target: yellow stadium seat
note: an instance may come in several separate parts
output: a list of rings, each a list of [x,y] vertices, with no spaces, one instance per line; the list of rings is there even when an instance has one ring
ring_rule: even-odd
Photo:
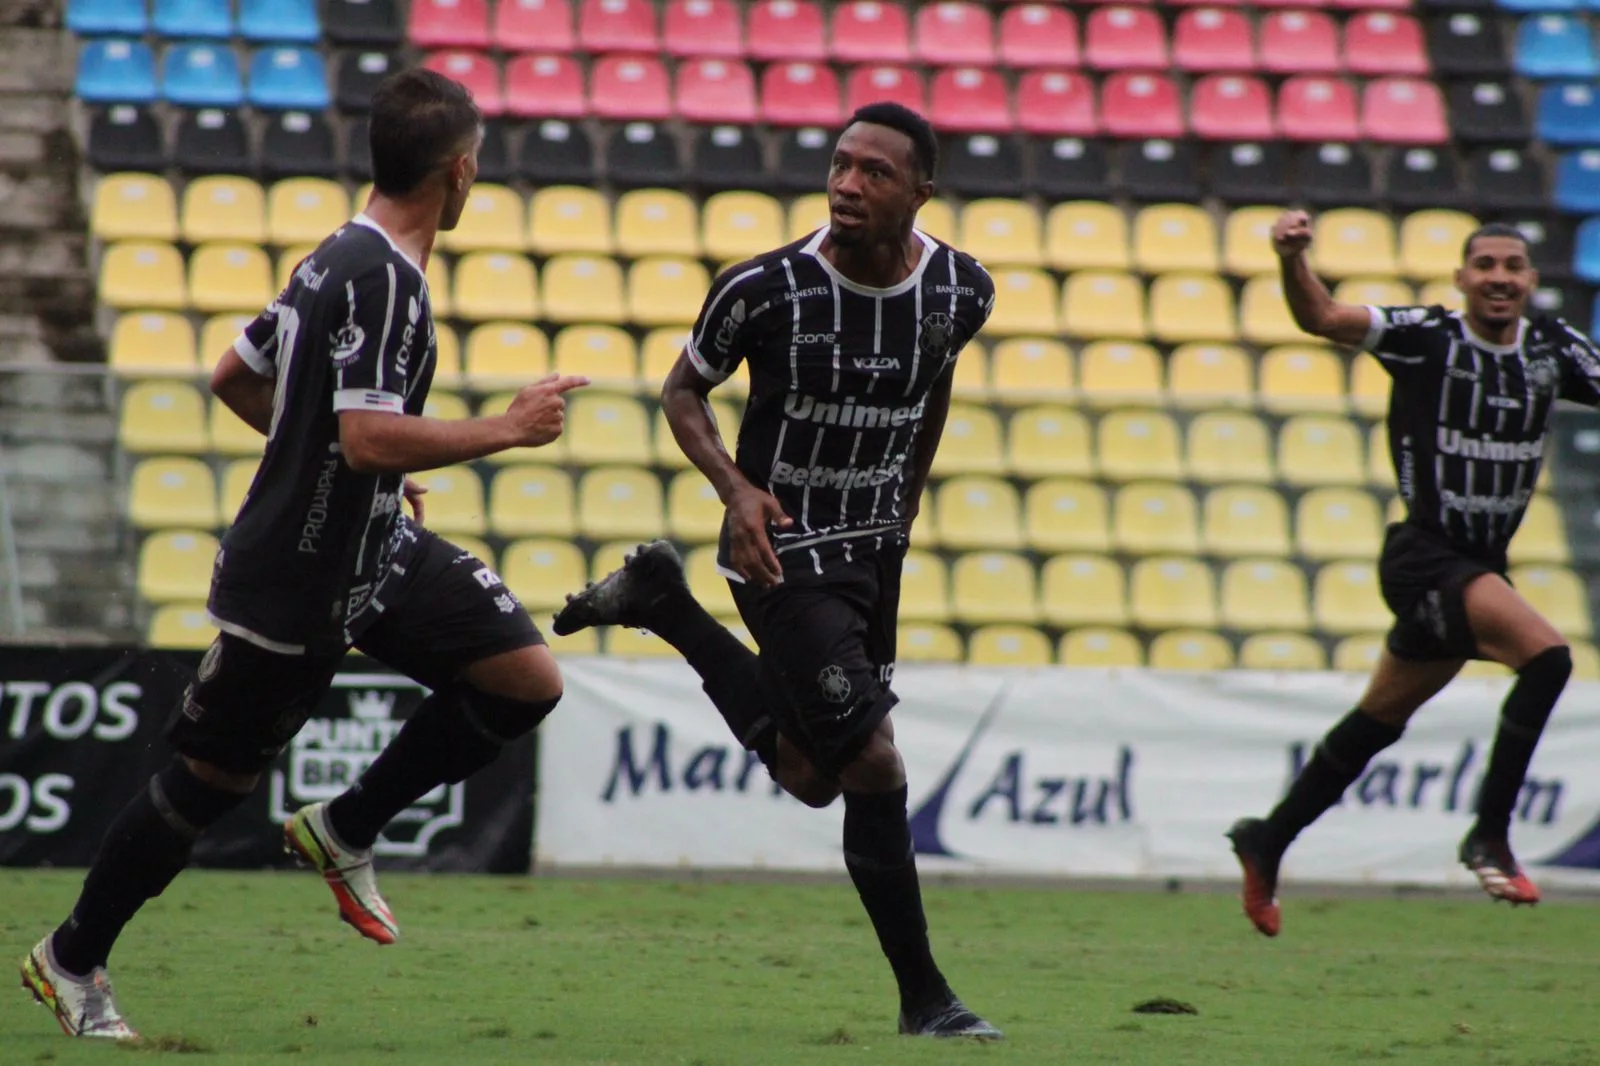
[[[1243,669],[1264,670],[1318,671],[1327,669],[1327,659],[1321,644],[1303,633],[1257,633],[1245,639],[1240,648],[1238,665]]]
[[[1233,341],[1238,334],[1231,288],[1216,275],[1187,274],[1168,274],[1154,279],[1149,293],[1151,334],[1165,344],[1207,341]]]
[[[530,464],[503,467],[495,473],[490,488],[489,511],[489,529],[494,535],[507,538],[528,537],[571,538],[576,532],[574,493],[571,477],[556,467]]]
[[[1416,298],[1411,286],[1396,278],[1348,278],[1338,283],[1333,290],[1333,298],[1338,302],[1359,305],[1382,306],[1410,306],[1416,304]]]
[[[152,613],[146,632],[146,644],[152,648],[166,650],[202,650],[210,646],[217,636],[217,631],[210,621],[203,603],[171,604],[160,606]]]
[[[1175,348],[1168,360],[1168,384],[1172,404],[1182,408],[1207,408],[1248,405],[1254,390],[1252,360],[1242,349],[1235,346],[1205,343],[1188,343]]]
[[[987,399],[990,388],[990,360],[981,341],[971,340],[960,352],[953,373],[952,387],[955,395],[964,398]]]
[[[146,241],[124,241],[106,246],[101,257],[98,291],[101,302],[115,309],[184,309],[188,303],[183,261],[176,248],[169,244]]]
[[[600,544],[591,552],[589,562],[588,580],[598,582],[614,571],[624,566],[627,557],[639,546],[639,541],[634,537]]]
[[[436,347],[435,370],[432,387],[457,388],[462,384],[462,360],[459,341],[454,329],[446,323],[435,321]]]
[[[1018,667],[1038,667],[1051,665],[1053,657],[1050,642],[1044,634],[1028,626],[999,624],[981,627],[972,634],[969,642],[967,662],[976,665]]]
[[[1305,575],[1298,567],[1280,559],[1249,559],[1230,563],[1223,572],[1220,584],[1220,610],[1222,625],[1233,629],[1250,631],[1280,629],[1301,630],[1307,627],[1310,619]]]
[[[1074,378],[1071,354],[1065,345],[1055,340],[1036,338],[1013,338],[997,343],[991,359],[992,386],[1001,399],[1015,402],[1030,400],[1035,402],[1072,392]]]
[[[1084,668],[1136,668],[1144,665],[1144,651],[1137,638],[1124,630],[1104,627],[1087,627],[1069,632],[1060,639],[1058,653],[1060,664],[1067,667]]]
[[[985,327],[985,333],[995,337],[1026,335],[1053,335],[1058,332],[1057,297],[1055,287],[1047,275],[1038,269],[1015,267],[995,270],[992,274],[996,292],[994,309]]]
[[[897,655],[899,662],[960,662],[964,655],[961,637],[949,626],[927,623],[914,623],[899,626]]]
[[[967,203],[960,216],[960,236],[957,242],[962,249],[986,264],[1001,266],[1038,266],[1042,264],[1042,237],[1039,217],[1032,206],[1021,201],[1004,199],[977,199]]]
[[[117,318],[109,343],[108,362],[113,371],[122,376],[191,375],[198,371],[194,330],[185,317],[169,312],[127,312]]]
[[[719,569],[717,563],[717,545],[703,545],[688,552],[684,558],[685,575],[693,595],[707,611],[721,618],[738,618],[739,614],[729,586],[729,581]]]
[[[1007,457],[1009,466],[1016,474],[1031,478],[1061,475],[1086,476],[1094,472],[1089,422],[1077,411],[1062,407],[1037,406],[1020,409],[1013,414],[1008,425]]]
[[[574,186],[549,186],[536,191],[529,202],[527,246],[538,255],[545,256],[568,253],[611,254],[613,246],[610,206],[605,196],[596,189]]]
[[[1570,550],[1560,509],[1550,497],[1541,493],[1533,496],[1511,545],[1510,556],[1518,564],[1539,563],[1566,564],[1570,562]]]
[[[917,513],[909,534],[910,543],[925,548],[936,548],[939,544],[935,513],[934,498],[925,492],[923,505]]]
[[[782,210],[775,199],[763,193],[743,191],[715,193],[705,201],[702,214],[702,245],[705,256],[715,259],[746,259],[785,244],[785,224]]]
[[[128,513],[135,528],[178,527],[212,529],[218,526],[216,485],[210,468],[196,458],[154,458],[139,462],[134,468],[130,479]]]
[[[1384,637],[1380,634],[1366,634],[1346,637],[1338,642],[1334,648],[1332,668],[1337,671],[1356,673],[1367,673],[1376,667],[1380,655],[1384,647]]]
[[[1565,567],[1548,565],[1520,565],[1512,568],[1509,575],[1512,583],[1519,593],[1554,626],[1566,636],[1587,639],[1593,634],[1587,590],[1583,581],[1571,570]]]
[[[1375,566],[1369,562],[1342,561],[1325,564],[1316,572],[1313,587],[1313,615],[1316,628],[1332,634],[1341,635],[1387,630],[1393,619],[1381,598]]]
[[[955,243],[957,232],[956,215],[953,207],[947,200],[936,197],[927,202],[919,211],[915,225],[917,229],[926,234],[948,243]]]
[[[1395,252],[1395,234],[1393,225],[1388,217],[1375,211],[1361,208],[1337,208],[1324,212],[1313,220],[1314,239],[1310,251],[1311,262],[1316,272],[1326,277],[1341,278],[1362,275],[1390,275],[1398,273]]]
[[[156,533],[146,538],[140,548],[137,567],[137,585],[140,595],[147,601],[158,603],[177,601],[204,601],[208,596],[213,563],[218,550],[218,542],[211,534],[195,530],[169,530]]]
[[[637,258],[630,266],[628,273],[628,318],[634,324],[645,327],[666,326],[688,326],[694,321],[709,289],[710,279],[704,267],[693,259],[662,256]]]
[[[1135,217],[1133,231],[1133,257],[1137,271],[1152,275],[1173,272],[1195,272],[1215,274],[1219,268],[1216,228],[1209,214],[1200,206],[1171,203],[1150,205],[1140,210]]]
[[[197,178],[189,182],[182,195],[181,228],[184,241],[191,244],[219,241],[261,244],[266,240],[266,197],[261,185],[247,178],[224,175],[212,175]]]
[[[1135,340],[1147,337],[1144,292],[1137,278],[1130,274],[1104,271],[1081,271],[1069,275],[1062,289],[1061,331],[1069,335],[1089,339],[1102,338]]]
[[[1175,421],[1162,411],[1113,411],[1103,417],[1098,426],[1097,451],[1103,476],[1117,480],[1144,478],[1181,478],[1184,474],[1178,430]]]
[[[1037,592],[1033,566],[1020,555],[996,552],[960,555],[952,569],[952,613],[957,620],[969,623],[1012,622],[1033,623],[1038,615]]]
[[[439,233],[439,246],[448,252],[521,252],[528,247],[528,231],[527,218],[521,197],[513,190],[503,185],[479,181],[473,186],[455,229]]]
[[[1215,489],[1207,494],[1203,507],[1203,542],[1205,551],[1216,556],[1280,556],[1289,554],[1289,526],[1287,509],[1282,497],[1270,488],[1236,485]]]
[[[465,400],[460,396],[441,389],[432,389],[424,405],[423,414],[427,417],[445,420],[458,420],[471,417],[471,413]],[[487,413],[501,413],[509,401],[509,396],[504,396],[505,402]]]
[[[1462,309],[1463,305],[1462,296],[1452,280],[1441,279],[1428,282],[1422,286],[1418,294],[1417,303],[1424,306],[1439,305],[1453,311]]]
[[[1045,563],[1041,576],[1041,604],[1043,622],[1063,627],[1086,625],[1122,626],[1128,621],[1127,579],[1122,567],[1108,556],[1095,554],[1055,555]]]
[[[653,460],[655,465],[671,469],[689,469],[692,465],[677,443],[666,420],[664,412],[658,408],[654,419],[653,442]],[[725,444],[730,453],[735,450],[739,421],[739,412],[725,400],[711,399],[713,415]]]
[[[1009,483],[997,478],[978,476],[961,476],[948,479],[938,488],[936,498],[937,522],[942,544],[957,549],[990,548],[1018,548],[1022,547],[1021,506],[1016,491]]]
[[[198,348],[198,354],[201,370],[208,371],[215,367],[224,353],[229,350],[242,332],[256,318],[255,314],[234,312],[217,314],[207,318],[201,330]]]
[[[1260,274],[1275,273],[1278,269],[1278,259],[1271,240],[1271,231],[1281,211],[1279,207],[1249,206],[1234,209],[1225,220],[1223,234],[1223,266],[1227,273],[1240,277],[1253,277]]]
[[[453,295],[451,271],[443,256],[435,254],[430,256],[425,271],[431,309],[436,319],[453,317],[456,313]]]
[[[1130,605],[1134,624],[1144,628],[1162,628],[1186,626],[1210,627],[1215,625],[1217,616],[1212,574],[1205,564],[1195,559],[1175,556],[1140,559],[1133,567],[1130,576]]]
[[[640,189],[626,192],[618,197],[615,210],[616,244],[618,253],[630,259],[653,255],[700,256],[698,211],[693,201],[681,191],[664,189]]]
[[[1591,681],[1600,680],[1600,650],[1591,643],[1584,641],[1571,641],[1570,647],[1573,663],[1572,679],[1583,681]]]
[[[622,270],[611,257],[572,254],[557,256],[546,261],[542,275],[543,290],[541,300],[544,316],[552,322],[621,323],[626,317]]]
[[[998,417],[991,408],[952,402],[934,462],[934,470],[940,474],[999,473],[1006,467],[1002,428]]]
[[[1030,485],[1025,498],[1025,538],[1029,547],[1044,552],[1075,551],[1107,551],[1110,547],[1109,510],[1105,493],[1100,487],[1085,481],[1049,478]]]
[[[455,266],[453,307],[457,316],[473,321],[504,319],[531,321],[539,316],[536,274],[532,263],[522,255],[497,252],[475,251],[460,258]]]
[[[203,313],[230,311],[260,311],[274,298],[272,267],[266,253],[259,247],[240,244],[207,244],[196,248],[190,258],[188,288],[191,307]]]
[[[1390,524],[1404,521],[1407,514],[1406,504],[1402,498],[1397,495],[1389,498],[1385,511],[1385,523]]]
[[[1452,279],[1461,261],[1461,252],[1465,240],[1478,226],[1477,220],[1461,211],[1431,209],[1413,212],[1402,221],[1399,230],[1400,274],[1426,281]]]
[[[589,377],[596,388],[632,389],[637,385],[639,373],[638,356],[632,337],[623,330],[608,325],[580,325],[564,328],[556,335],[553,345],[553,370],[564,375],[583,375]]]
[[[204,409],[200,393],[190,384],[172,381],[147,381],[130,385],[123,397],[119,427],[119,439],[124,449],[134,452],[159,452],[202,453],[208,448]]]
[[[1376,557],[1382,548],[1384,528],[1377,502],[1371,494],[1363,489],[1343,488],[1318,488],[1304,494],[1296,505],[1295,528],[1295,551],[1308,559],[1320,560]]]
[[[1381,417],[1387,410],[1389,404],[1391,377],[1375,357],[1362,353],[1355,356],[1350,369],[1350,402],[1354,411],[1369,418]]]
[[[619,626],[613,626],[606,629],[603,636],[603,646],[606,655],[624,659],[676,658],[678,653],[662,639],[649,631],[631,629]]]
[[[664,529],[661,485],[654,475],[645,470],[625,467],[603,467],[587,471],[580,481],[578,495],[578,517],[580,533],[592,539],[609,539],[628,538],[643,541],[662,537]]]
[[[1122,210],[1111,202],[1075,201],[1055,205],[1046,215],[1046,255],[1051,267],[1060,271],[1094,270],[1123,271],[1131,268],[1130,244],[1127,220]]]
[[[1209,411],[1193,417],[1188,427],[1186,457],[1191,476],[1206,482],[1248,481],[1267,482],[1273,479],[1271,447],[1265,422],[1245,412]]]
[[[680,357],[689,338],[689,331],[684,328],[664,327],[648,331],[640,345],[641,375],[647,392],[657,392]],[[725,389],[732,382],[723,384]]]
[[[210,405],[208,432],[210,450],[221,456],[259,456],[265,449],[266,439],[264,435],[246,423],[225,404],[221,400],[213,399]]]
[[[676,540],[693,543],[717,540],[726,510],[714,488],[698,470],[687,470],[679,473],[670,481],[666,501],[667,533]]]
[[[1366,480],[1373,485],[1391,490],[1397,489],[1397,482],[1392,458],[1390,454],[1386,422],[1378,421],[1369,432],[1368,459],[1366,470]]]
[[[1231,669],[1234,665],[1233,649],[1224,638],[1213,632],[1197,629],[1163,632],[1152,641],[1149,656],[1149,665],[1152,669],[1180,671],[1210,672]]]
[[[306,257],[316,249],[314,245],[300,244],[283,249],[277,257],[274,278],[275,289],[280,292],[288,287],[293,278],[293,274]]]
[[[300,177],[277,181],[267,192],[267,238],[269,243],[280,246],[307,244],[315,245],[349,221],[353,214],[350,198],[340,184],[326,179]]]
[[[1316,339],[1298,329],[1285,302],[1279,278],[1272,274],[1263,274],[1251,278],[1245,283],[1240,302],[1240,333],[1245,340],[1258,345],[1312,342]]]
[[[549,344],[543,332],[537,328],[511,321],[485,322],[473,328],[467,337],[464,370],[467,378],[475,388],[517,388],[530,383],[547,373],[550,368]]]
[[[1465,679],[1478,678],[1508,678],[1512,672],[1505,666],[1497,662],[1486,660],[1469,660],[1463,667],[1457,677]]]
[[[231,525],[240,510],[251,487],[259,465],[258,458],[244,458],[230,461],[224,469],[220,490],[219,512],[223,525]]]
[[[1147,554],[1160,552],[1191,553],[1198,551],[1199,535],[1195,501],[1191,493],[1181,485],[1158,482],[1134,482],[1118,491],[1113,502],[1113,540],[1121,549],[1136,554]]]
[[[104,176],[95,184],[89,231],[103,241],[134,239],[174,241],[178,234],[176,199],[170,184],[161,176],[141,173],[118,173]]]
[[[564,605],[566,596],[582,589],[585,585],[586,567],[582,552],[569,541],[551,538],[517,540],[507,546],[500,562],[500,576],[506,585],[530,613],[558,610]]]
[[[790,242],[798,241],[808,237],[819,229],[830,225],[830,210],[826,193],[810,193],[795,198],[789,209],[787,225],[788,238]]]
[[[1160,356],[1154,348],[1144,343],[1120,341],[1098,341],[1088,345],[1080,352],[1079,369],[1079,386],[1084,402],[1100,407],[1127,404],[1164,405],[1163,376]]]
[[[461,552],[472,555],[474,559],[487,565],[498,572],[495,553],[483,538],[454,533],[447,541]]]
[[[1280,476],[1290,484],[1304,486],[1331,485],[1358,485],[1366,480],[1365,456],[1357,424],[1341,417],[1320,415],[1297,415],[1288,419],[1279,431],[1277,460]]]
[[[950,617],[949,569],[938,555],[921,549],[910,549],[906,554],[902,567],[899,604],[899,618],[930,622],[943,622]]]
[[[416,473],[410,476],[428,490],[425,501],[426,525],[435,532],[448,536],[454,534],[481,536],[486,532],[486,509],[483,485],[477,473],[470,466],[460,465]]]
[[[649,465],[652,457],[648,418],[644,408],[638,401],[626,396],[579,392],[568,397],[564,437],[568,442],[568,452],[573,461],[582,464],[621,463]]]
[[[1275,414],[1343,410],[1345,369],[1340,357],[1327,348],[1291,345],[1272,348],[1262,356],[1259,378],[1260,395],[1263,407]]]

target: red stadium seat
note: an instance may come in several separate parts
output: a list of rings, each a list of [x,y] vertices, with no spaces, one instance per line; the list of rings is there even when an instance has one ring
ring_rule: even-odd
[[[1018,128],[1035,135],[1096,137],[1101,131],[1097,110],[1094,82],[1081,73],[1066,71],[1034,71],[1025,72],[1019,80],[1017,96]]]
[[[1185,126],[1178,87],[1168,78],[1157,74],[1121,72],[1108,76],[1102,86],[1100,105],[1103,124],[1107,133],[1116,138],[1174,138],[1184,136]]]
[[[841,122],[840,87],[832,68],[822,64],[797,61],[770,64],[763,73],[761,83],[761,108],[763,121],[776,126],[834,126]]]
[[[524,55],[512,58],[506,65],[506,111],[515,116],[578,118],[588,115],[589,110],[584,91],[582,73],[576,61],[565,55]]]
[[[1247,0],[1218,0],[1214,2],[1210,0],[1169,0],[1168,6],[1181,7],[1235,7],[1244,5]]]
[[[960,66],[964,65],[987,66],[995,62],[994,31],[993,20],[986,8],[969,0],[942,0],[918,7],[915,22],[915,54],[920,62],[932,65]]]
[[[846,111],[851,112],[867,104],[880,101],[898,102],[921,113],[927,112],[927,91],[921,75],[906,68],[883,65],[858,67],[851,70],[846,85]]]
[[[1009,6],[1001,16],[999,28],[999,57],[1004,65],[1014,68],[1033,68],[1037,67],[1072,68],[1079,65],[1080,55],[1077,18],[1069,8],[1032,2]]]
[[[909,27],[905,9],[897,4],[879,2],[875,0],[854,0],[833,8],[831,28],[831,55],[840,61],[866,63],[885,63],[904,62],[910,60]]]
[[[581,49],[595,53],[654,53],[659,51],[655,7],[647,0],[583,0],[579,13],[578,35]]]
[[[1278,125],[1284,137],[1301,141],[1343,141],[1359,139],[1356,96],[1352,87],[1342,79],[1308,75],[1299,75],[1286,80],[1279,90],[1278,103]]]
[[[1168,66],[1166,33],[1159,18],[1152,10],[1118,5],[1094,9],[1086,19],[1084,53],[1086,65],[1101,70],[1164,69]]]
[[[1260,6],[1278,9],[1302,9],[1319,8],[1328,6],[1326,0],[1257,0]]]
[[[664,120],[671,116],[670,90],[667,71],[658,59],[646,56],[605,56],[597,59],[591,66],[590,109],[597,117],[619,119]]]
[[[1341,68],[1336,28],[1331,18],[1319,11],[1274,11],[1261,19],[1259,35],[1259,53],[1263,70],[1273,73],[1298,74],[1337,73]]]
[[[1405,145],[1438,144],[1449,140],[1449,131],[1444,100],[1437,85],[1429,80],[1406,78],[1381,78],[1367,82],[1363,94],[1361,112],[1361,136],[1372,141]]]
[[[1412,0],[1332,0],[1331,6],[1336,9],[1408,11],[1412,8]]]
[[[509,52],[538,52],[566,54],[574,50],[576,45],[574,18],[570,0],[501,0],[495,9],[494,40],[496,47]]]
[[[1366,75],[1427,75],[1430,67],[1422,31],[1417,21],[1412,17],[1385,11],[1373,11],[1356,15],[1345,25],[1344,44],[1344,63],[1349,72]]]
[[[1177,18],[1172,45],[1174,63],[1181,69],[1192,71],[1231,72],[1247,72],[1256,69],[1257,64],[1251,22],[1242,13],[1222,9],[1202,8],[1185,11]]]
[[[500,69],[495,62],[482,53],[462,51],[448,51],[429,54],[423,64],[426,68],[442,74],[466,86],[484,115],[493,116],[501,114],[504,109]]]
[[[968,133],[1008,133],[1015,127],[1006,85],[996,70],[968,67],[940,70],[934,77],[931,88],[930,120],[941,131]]]
[[[680,63],[677,69],[675,98],[678,115],[691,122],[734,124],[748,124],[756,121],[757,113],[755,80],[748,66],[742,62],[716,58],[701,58]]]
[[[665,50],[669,55],[735,58],[745,55],[739,7],[730,0],[673,0],[666,6],[663,22],[663,41]]]
[[[824,21],[820,8],[809,0],[761,0],[750,8],[747,26],[746,48],[748,56],[760,60],[821,60],[827,57],[826,35]]]
[[[1198,79],[1191,89],[1190,106],[1190,124],[1195,134],[1203,139],[1240,141],[1273,139],[1276,135],[1276,126],[1273,118],[1271,93],[1265,83],[1258,77],[1227,74],[1211,74]]]
[[[422,48],[487,48],[490,44],[488,9],[487,0],[412,0],[408,36],[410,43]]]

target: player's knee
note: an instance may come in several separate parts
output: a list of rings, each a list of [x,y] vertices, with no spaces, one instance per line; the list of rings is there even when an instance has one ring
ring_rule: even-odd
[[[1526,679],[1532,677],[1544,683],[1563,687],[1569,679],[1573,668],[1570,646],[1558,637],[1553,641],[1537,651],[1516,669],[1519,678]]]
[[[549,689],[535,690],[531,699],[527,699],[485,692],[469,686],[462,686],[457,693],[462,712],[469,724],[485,738],[502,746],[532,731],[553,711],[560,701],[561,693],[558,687],[553,695],[540,696],[536,694]]]
[[[240,772],[227,770],[213,763],[185,755],[180,757],[182,765],[193,777],[209,786],[228,792],[243,795],[251,793],[259,782],[260,772]]]
[[[559,666],[545,645],[533,645],[492,657],[475,664],[460,678],[464,685],[480,692],[530,705],[557,702],[563,694],[563,681]]]
[[[903,761],[889,733],[881,727],[870,739],[841,775],[841,782],[844,788],[851,791],[873,792],[892,790],[904,784],[906,779]]]
[[[807,806],[816,809],[823,809],[831,805],[839,796],[841,788],[837,780],[825,777],[812,769],[796,773],[786,774],[780,782],[791,795]]]
[[[202,831],[245,801],[259,776],[233,773],[180,754],[163,770],[151,778],[148,786],[150,799],[162,819],[182,836],[192,839],[198,837]]]

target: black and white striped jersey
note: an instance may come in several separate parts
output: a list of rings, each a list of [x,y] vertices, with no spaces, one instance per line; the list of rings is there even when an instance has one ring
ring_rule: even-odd
[[[276,380],[271,428],[262,462],[235,522],[223,538],[214,573],[209,609],[219,628],[271,650],[290,655],[348,645],[381,611],[385,581],[403,569],[416,532],[401,510],[403,476],[356,473],[345,464],[339,446],[339,413],[350,409],[420,415],[434,374],[435,335],[424,272],[373,222],[362,214],[323,241],[297,268],[284,292],[236,340],[235,349],[256,373]]]
[[[842,276],[819,252],[826,230],[728,269],[716,279],[691,334],[686,353],[697,370],[713,384],[724,382],[742,361],[748,365],[751,391],[739,430],[735,460],[746,478],[778,498],[794,526],[773,536],[786,572],[823,574],[835,560],[847,560],[890,534],[903,534],[916,445],[931,385],[952,368],[962,348],[984,324],[993,306],[994,286],[987,272],[971,257],[918,231],[925,249],[912,274],[902,283],[884,290],[859,285]],[[720,563],[729,574],[725,530]]]
[[[1364,345],[1393,377],[1387,425],[1392,459],[1411,523],[1441,534],[1463,553],[1500,565],[1536,487],[1543,459],[1545,436],[1557,398],[1589,405],[1600,404],[1600,354],[1590,339],[1558,318],[1541,316],[1522,320],[1515,344],[1493,345],[1475,334],[1460,313],[1433,306],[1370,308],[1372,324]]]

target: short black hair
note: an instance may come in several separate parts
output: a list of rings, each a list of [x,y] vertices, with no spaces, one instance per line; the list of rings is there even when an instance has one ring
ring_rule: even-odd
[[[930,181],[934,179],[937,168],[939,152],[938,142],[932,126],[921,114],[899,103],[884,101],[867,104],[857,109],[851,116],[846,126],[859,122],[884,126],[905,134],[913,144],[913,159],[920,172],[920,179]]]
[[[463,85],[443,75],[424,68],[410,68],[388,76],[376,88],[372,96],[369,136],[374,187],[385,196],[403,196],[415,190],[428,175],[462,152],[464,144],[482,125],[482,116],[469,91]]]
[[[1462,262],[1470,259],[1474,242],[1480,238],[1500,237],[1514,239],[1521,242],[1531,258],[1531,249],[1527,236],[1510,223],[1494,222],[1479,226],[1466,237],[1462,247]]]

